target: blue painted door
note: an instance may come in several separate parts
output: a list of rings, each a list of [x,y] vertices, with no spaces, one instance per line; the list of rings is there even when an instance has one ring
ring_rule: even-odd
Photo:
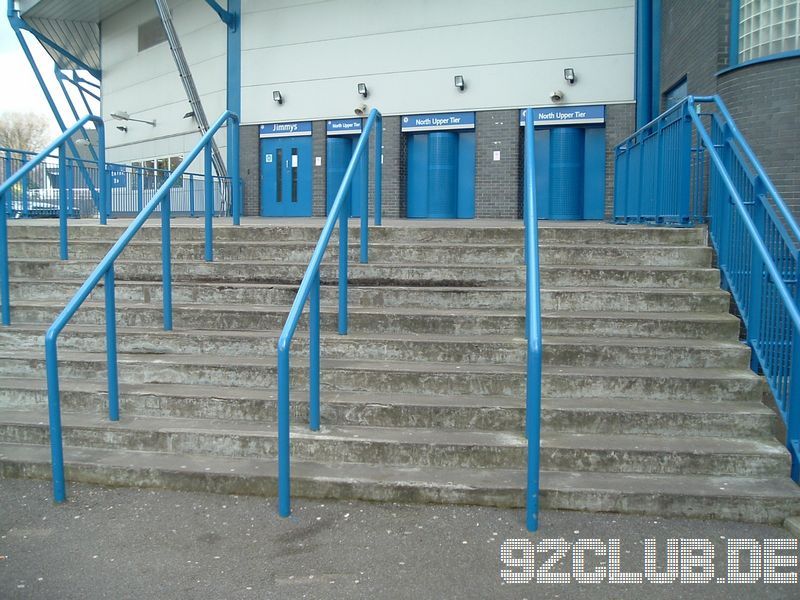
[[[300,137],[287,137],[267,138],[261,139],[261,216],[311,216],[312,212],[312,147],[310,135]]]
[[[326,213],[329,212],[340,186],[358,140],[358,136],[339,135],[328,137],[327,142],[326,204]],[[368,193],[368,178],[369,160],[368,153],[364,152],[361,157],[356,167],[345,201],[350,207],[349,217],[359,217],[361,202]]]
[[[535,143],[537,210],[540,219],[566,220],[600,220],[604,218],[605,195],[605,131],[603,127],[558,126],[536,128]]]
[[[407,140],[408,159],[407,194],[407,217],[412,218],[474,218],[475,140],[473,131],[443,131],[439,132],[409,134]]]

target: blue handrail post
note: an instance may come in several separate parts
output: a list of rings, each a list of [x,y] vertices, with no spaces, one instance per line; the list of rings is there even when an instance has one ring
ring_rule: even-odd
[[[240,226],[241,206],[241,196],[239,158],[239,122],[237,116],[236,120],[232,119],[228,122],[227,126],[230,132],[230,138],[231,144],[228,156],[228,161],[230,168],[232,207],[233,225]]]
[[[791,478],[800,485],[800,332],[797,327],[793,327],[791,339],[792,346],[791,350],[790,383],[787,397],[785,403],[786,445],[791,456]],[[800,280],[796,280],[794,294],[795,305],[800,305]],[[795,279],[800,275],[800,263],[796,268]]]
[[[378,117],[376,125],[375,150],[375,187],[374,226],[381,226],[382,218],[382,165],[383,161],[382,146],[382,115]]]
[[[58,156],[58,171],[59,193],[59,222],[60,260],[68,260],[67,221],[67,169],[66,162],[65,143],[59,147]]]
[[[526,503],[526,527],[531,532],[538,530],[538,517],[540,477],[540,434],[542,351],[539,282],[538,222],[535,192],[535,158],[533,109],[529,107],[526,113],[526,125],[524,145],[524,174],[525,196],[524,216],[526,267],[526,334],[528,339],[527,358],[526,407],[526,431],[528,443],[527,454],[528,461]]]
[[[756,373],[759,369],[759,362],[756,350],[761,334],[761,323],[763,291],[763,260],[755,244],[752,243],[750,273],[750,287],[749,312],[752,316],[747,325],[747,336],[751,351],[750,367]],[[766,224],[766,216],[763,203],[765,190],[760,176],[756,176],[754,188],[754,202],[752,219],[760,237],[764,239]]]
[[[143,208],[144,180],[144,171],[143,167],[138,169],[137,184],[137,199],[138,207],[137,214],[141,212]]]
[[[169,188],[166,196],[161,203],[162,256],[163,301],[163,319],[165,331],[171,331],[173,327],[172,312],[171,249],[170,212],[171,188]]]
[[[348,223],[349,212],[348,207],[344,207],[340,210],[339,217],[339,259],[338,306],[339,310],[338,321],[338,333],[341,335],[346,335],[348,330],[347,300],[348,290]]]
[[[278,462],[278,512],[281,517],[289,517],[291,510],[290,469],[290,424],[289,401],[289,356],[290,342],[286,341],[282,335],[278,345]]]
[[[195,217],[195,208],[194,185],[194,178],[193,174],[189,174],[189,189],[190,211],[190,217]]]
[[[318,269],[311,285],[309,300],[309,365],[310,369],[309,378],[309,422],[311,431],[318,431],[320,427],[320,277]]]
[[[213,221],[214,193],[212,169],[212,148],[210,143],[205,146],[204,161],[204,219],[205,248],[204,255],[205,261],[209,262],[213,261]]]
[[[108,389],[109,403],[109,420],[114,421],[119,421],[119,399],[118,376],[117,349],[115,290],[114,263],[112,262],[105,274],[104,286],[105,297],[107,356]]]
[[[2,304],[2,326],[10,326],[10,302],[9,279],[8,248],[8,236],[7,229],[8,209],[7,205],[9,193],[0,193],[0,221],[0,304]]]
[[[57,352],[56,335],[52,330],[48,330],[45,336],[46,372],[48,392],[48,402],[52,474],[54,501],[59,504],[66,500],[66,488],[64,471],[63,448],[63,438],[61,420],[59,383],[57,367]]]

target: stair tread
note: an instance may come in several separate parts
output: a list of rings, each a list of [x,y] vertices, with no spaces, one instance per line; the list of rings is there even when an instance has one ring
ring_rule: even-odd
[[[488,373],[526,374],[526,369],[524,364],[464,364],[422,361],[400,361],[335,359],[322,357],[321,362],[323,370],[368,370],[387,372],[471,374]],[[606,376],[651,377],[692,379],[736,379],[761,380],[758,376],[745,368],[684,368],[600,367],[544,365],[543,375]],[[229,355],[159,353],[118,353],[117,358],[119,365],[140,363],[221,366],[276,367],[276,356],[267,356],[255,358]],[[106,352],[87,352],[61,351],[59,355],[60,361],[71,360],[106,363]],[[0,359],[43,360],[43,348],[36,351],[0,350]]]
[[[631,451],[698,455],[713,454],[768,455],[788,458],[787,450],[776,440],[707,437],[699,436],[666,436],[543,432],[541,439],[542,451],[561,449],[566,450]],[[360,441],[370,443],[410,443],[434,446],[441,445],[524,448],[527,444],[524,433],[399,427],[377,427],[352,425],[322,426],[319,432],[311,432],[304,423],[292,425],[292,439]],[[113,423],[101,414],[64,412],[62,423],[65,428],[77,428],[107,431],[127,431],[200,433],[277,438],[277,424],[245,421],[166,417],[130,416]],[[47,424],[47,413],[43,410],[23,410],[0,409],[0,423],[27,426],[40,426]]]
[[[763,403],[751,400],[719,400],[697,399],[654,400],[643,397],[639,398],[606,396],[590,397],[545,397],[541,398],[543,407],[550,410],[565,410],[647,412],[668,412],[702,414],[757,414],[774,415],[773,411]],[[345,392],[325,391],[321,403],[334,403],[442,407],[471,407],[524,408],[524,398],[493,396],[465,395],[461,396],[407,394],[397,393]],[[174,397],[238,400],[275,401],[277,395],[275,389],[252,387],[237,387],[167,383],[120,383],[120,394],[125,395],[163,395]],[[60,382],[61,391],[105,394],[107,390],[105,381],[67,378],[61,377]],[[24,378],[0,377],[0,389],[15,389],[45,392],[47,388],[44,380]],[[307,403],[306,394],[295,394],[291,401]]]
[[[601,491],[622,496],[629,494],[670,495],[722,498],[755,498],[800,500],[800,489],[790,478],[673,475],[627,474],[608,472],[577,472],[541,471],[541,491],[577,492],[583,490],[591,492]],[[373,483],[383,486],[396,484],[428,486],[443,486],[468,489],[482,488],[494,490],[508,489],[523,492],[526,484],[525,471],[510,469],[468,469],[339,463],[333,464],[294,460],[292,464],[292,479]],[[275,478],[277,471],[277,461],[273,459],[228,458],[194,455],[180,455],[154,452],[106,450],[90,448],[65,447],[66,465],[97,465],[102,468],[161,470],[169,472],[194,472],[212,475],[252,478],[262,477]],[[16,462],[50,467],[49,446],[0,443],[0,462]]]

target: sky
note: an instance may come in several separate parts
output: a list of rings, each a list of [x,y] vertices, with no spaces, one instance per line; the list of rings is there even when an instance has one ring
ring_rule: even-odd
[[[0,91],[0,114],[11,111],[32,112],[43,115],[51,123],[51,133],[48,137],[57,137],[59,130],[45,97],[23,52],[13,30],[4,15],[0,15],[0,67],[3,73],[3,82]],[[44,78],[62,114],[68,116],[67,125],[71,124],[74,120],[53,74],[53,61],[37,40],[28,34],[23,33]],[[81,111],[79,107],[79,114],[83,115],[85,108]]]

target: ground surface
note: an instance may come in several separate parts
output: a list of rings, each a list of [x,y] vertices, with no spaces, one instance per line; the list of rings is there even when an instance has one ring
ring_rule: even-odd
[[[800,584],[608,584],[503,583],[499,551],[505,539],[526,538],[521,511],[468,507],[402,505],[296,500],[292,518],[279,519],[272,499],[133,489],[111,489],[87,485],[70,485],[68,504],[56,507],[51,501],[49,481],[0,480],[0,599],[22,598],[71,599],[174,599],[323,598],[327,599],[526,598],[611,598],[795,599],[800,597]],[[529,538],[538,544],[543,538],[563,538],[571,545],[579,538],[620,539],[622,571],[643,571],[643,539],[655,538],[661,556],[670,538],[708,538],[716,546],[717,575],[725,575],[725,546],[728,538],[787,538],[791,535],[783,528],[718,521],[703,521],[543,511],[539,533]],[[568,573],[572,564],[571,554],[553,570]],[[537,568],[547,556],[536,553]],[[796,565],[782,570],[798,573]],[[784,554],[797,557],[797,549]]]

